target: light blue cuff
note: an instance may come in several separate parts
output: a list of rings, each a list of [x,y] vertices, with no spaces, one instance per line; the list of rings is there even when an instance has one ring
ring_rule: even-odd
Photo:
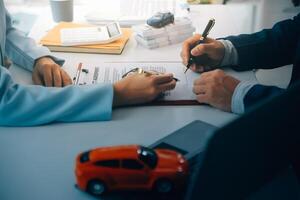
[[[245,110],[244,105],[244,99],[249,90],[255,85],[258,84],[257,82],[253,81],[241,81],[237,86],[234,91],[231,102],[231,109],[233,113],[239,114],[243,114]]]
[[[55,63],[61,66],[63,66],[65,62],[65,60],[60,58],[54,57],[56,56],[49,55],[49,57],[53,59]]]
[[[236,49],[232,43],[230,42],[232,41],[226,40],[221,39],[217,41],[219,41],[223,44],[225,48],[225,52],[224,57],[221,63],[221,66],[236,65],[238,64],[238,54]]]
[[[37,45],[33,39],[26,37],[25,37],[18,31],[14,29],[10,29],[10,30],[7,35],[7,38],[5,48],[5,52],[8,57],[16,64],[30,71],[32,71],[35,64],[36,60],[42,57],[48,56],[52,58],[56,63],[62,66],[64,64],[64,60],[56,58],[53,56],[51,56],[51,53],[48,48],[38,45]]]
[[[47,55],[43,55],[42,57],[48,57],[52,59],[55,63],[61,66],[63,66],[65,62],[65,60],[60,58],[54,57],[56,56],[49,55],[45,54]],[[38,57],[35,61],[38,59],[39,59]]]
[[[31,85],[26,86],[14,83],[10,75],[8,70],[0,66],[0,126],[31,126],[56,122],[76,122],[89,121],[110,120],[112,116],[113,92],[113,84],[97,84],[86,86],[77,86],[72,85],[62,88],[37,86]]]

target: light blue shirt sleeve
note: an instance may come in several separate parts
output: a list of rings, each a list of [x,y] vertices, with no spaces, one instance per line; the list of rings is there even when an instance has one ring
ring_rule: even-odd
[[[10,75],[8,70],[1,66],[0,67],[0,125],[5,126],[30,126],[50,123],[53,122],[72,122],[87,121],[110,120],[112,115],[113,89],[112,85],[69,86],[62,88],[48,88],[40,86],[25,86],[14,83]]]
[[[231,111],[234,113],[238,114],[242,114],[245,112],[244,99],[249,90],[255,85],[259,83],[255,81],[241,81],[235,89],[235,90],[232,97],[231,104]],[[221,66],[225,66],[236,65],[238,64],[238,54],[236,49],[232,43],[228,40],[218,40],[224,45],[225,49],[225,54],[221,64]]]
[[[52,56],[48,48],[39,45],[38,46],[34,40],[25,36],[19,31],[13,27],[11,22],[11,18],[8,12],[5,9],[6,21],[6,33],[5,54],[16,64],[30,71],[32,71],[36,60],[41,57],[48,56],[52,58],[56,63],[62,66],[64,62],[64,60],[56,58],[57,57]]]
[[[12,79],[8,70],[0,63],[0,126],[31,126],[45,124],[53,122],[72,122],[87,121],[110,120],[112,115],[113,90],[113,86],[110,84],[83,86],[69,86],[62,88],[48,88],[40,86],[36,86],[32,85],[26,86],[15,83]],[[3,63],[4,53],[15,63],[30,71],[33,69],[36,59],[45,56],[51,55],[48,49],[37,45],[32,39],[26,37],[20,32],[13,28],[11,23],[11,19],[4,7],[3,1],[0,0],[0,33],[0,44],[1,63]],[[62,65],[63,60],[56,59]]]

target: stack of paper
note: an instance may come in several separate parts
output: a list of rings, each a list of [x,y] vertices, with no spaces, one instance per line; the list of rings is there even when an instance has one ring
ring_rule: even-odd
[[[62,46],[60,36],[60,30],[64,28],[73,28],[90,26],[91,25],[75,24],[76,23],[61,22],[47,33],[47,35],[42,38],[40,42],[42,45],[46,46],[52,51],[68,52],[89,53],[94,53],[115,54],[121,54],[124,48],[132,33],[132,29],[124,28],[122,29],[123,35],[120,39],[108,44],[90,45],[74,46],[70,47]]]
[[[151,49],[169,45],[179,43],[192,36],[195,30],[190,19],[186,18],[178,18],[176,19],[175,19],[174,23],[161,28],[155,28],[150,26],[146,24],[145,25],[141,25],[133,26],[133,29],[135,33],[135,39],[136,39],[138,43],[147,48]]]

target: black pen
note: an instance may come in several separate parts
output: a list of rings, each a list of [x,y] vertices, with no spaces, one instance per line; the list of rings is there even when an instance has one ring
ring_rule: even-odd
[[[177,82],[181,81],[177,78],[173,77],[173,81],[174,80]]]
[[[203,43],[206,38],[211,30],[215,24],[215,19],[210,19],[200,39],[191,49],[192,49],[198,45]],[[191,65],[195,63],[195,57],[191,55],[190,56],[188,63],[186,67],[187,68],[184,73],[188,72],[187,71],[191,66]]]

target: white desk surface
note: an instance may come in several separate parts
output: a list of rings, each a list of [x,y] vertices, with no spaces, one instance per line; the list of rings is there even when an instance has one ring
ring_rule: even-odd
[[[0,199],[20,199],[24,200],[31,199],[41,199],[45,200],[62,199],[90,199],[93,198],[74,188],[75,179],[73,170],[75,156],[80,152],[94,147],[107,145],[130,144],[138,144],[149,145],[162,137],[195,120],[201,120],[217,126],[221,126],[226,123],[234,119],[236,115],[218,110],[208,106],[200,105],[202,106],[170,106],[160,107],[156,106],[146,107],[133,107],[114,109],[112,121],[82,123],[56,124],[27,128],[16,128],[0,127],[0,157],[1,161],[0,174]],[[105,61],[180,61],[180,54],[181,45],[175,45],[154,50],[149,50],[137,45],[132,37],[122,55],[118,56],[114,55],[98,55],[55,53],[55,55],[66,59],[65,69],[73,76],[75,72],[75,66],[80,62],[91,65],[98,64]],[[31,77],[29,73],[20,68],[13,66],[10,71],[17,82],[27,84],[31,84]],[[231,71],[229,72],[239,78],[245,80],[255,79],[253,72],[249,72],[239,73]],[[37,39],[39,30],[37,23],[31,35]]]

